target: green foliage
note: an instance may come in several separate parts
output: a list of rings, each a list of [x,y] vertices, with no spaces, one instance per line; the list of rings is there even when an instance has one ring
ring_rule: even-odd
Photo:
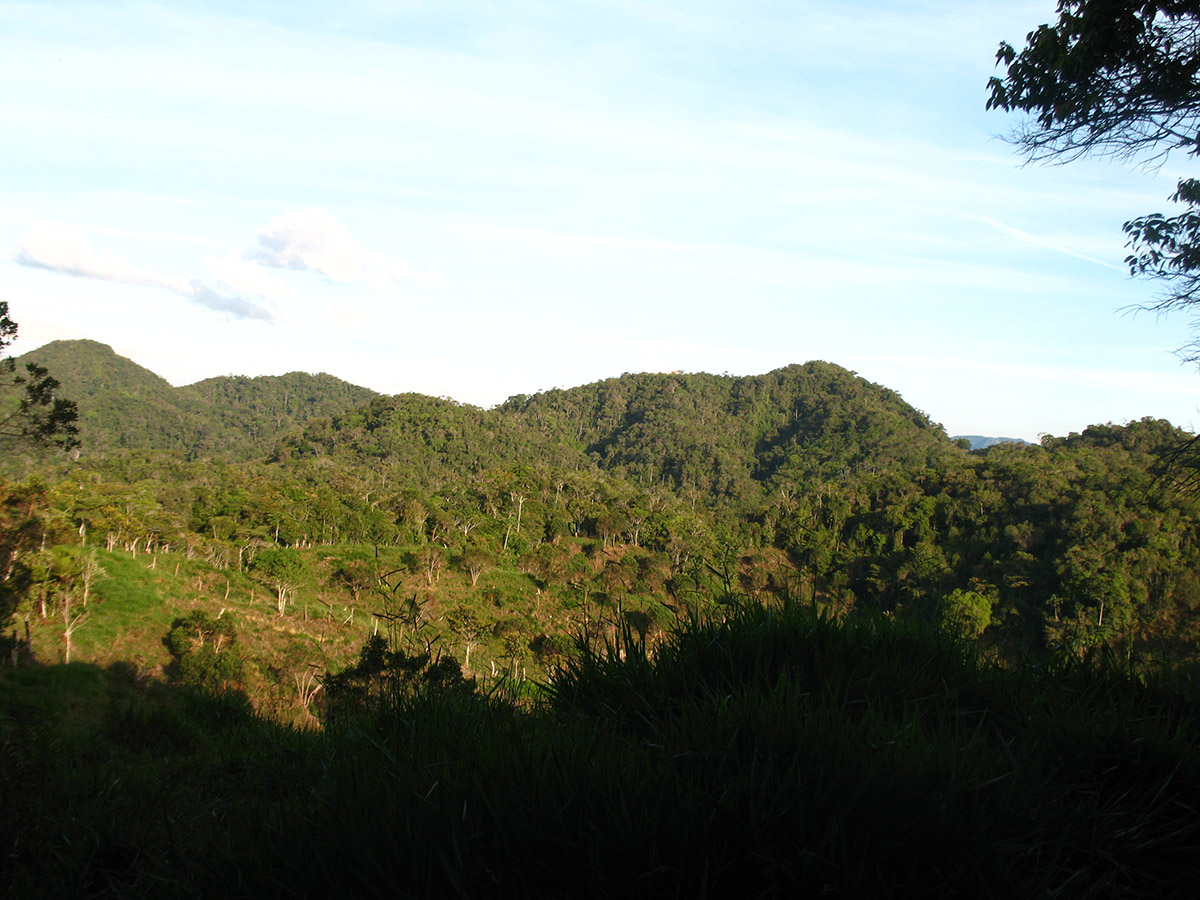
[[[78,414],[75,402],[56,396],[60,382],[50,375],[47,368],[32,361],[23,360],[24,374],[18,374],[17,362],[8,356],[0,359],[0,445],[9,452],[15,447],[30,446],[70,449],[78,445],[76,421]],[[7,349],[17,335],[18,327],[9,317],[8,301],[0,301],[0,353]]]
[[[300,554],[295,550],[290,548],[273,547],[262,550],[255,556],[252,568],[255,574],[276,592],[276,599],[278,614],[283,617],[287,606],[305,574],[305,570]]]
[[[194,592],[255,594],[247,575],[268,586],[289,628],[308,630],[310,606],[330,628],[391,621],[423,650],[451,629],[446,613],[462,606],[519,630],[525,652],[538,635],[610,638],[626,623],[653,641],[675,616],[731,605],[801,599],[847,613],[952,622],[967,614],[947,609],[947,599],[976,591],[993,601],[986,643],[1001,656],[1062,653],[1066,647],[1119,649],[1136,666],[1197,657],[1200,634],[1200,507],[1194,499],[1161,491],[1154,475],[1158,457],[1187,437],[1165,421],[1149,420],[967,454],[897,395],[828,363],[808,363],[759,376],[637,375],[512,400],[492,411],[412,395],[377,399],[278,440],[276,460],[234,464],[151,450],[104,452],[69,466],[46,464],[40,512],[14,531],[26,544],[103,546],[106,594],[137,574],[118,558],[183,553]],[[550,656],[513,654],[501,630],[478,640],[454,634],[453,648],[467,667],[486,673],[534,671]],[[36,561],[18,556],[8,596],[38,600],[74,583],[72,575],[22,582]],[[80,632],[79,650],[124,642],[106,611]],[[983,617],[977,610],[950,630],[975,635]],[[281,686],[303,666],[265,666]],[[138,628],[120,603],[112,611],[123,627]]]
[[[1176,149],[1191,157],[1200,152],[1200,85],[1195,77],[1200,58],[1195,35],[1200,26],[1200,11],[1191,3],[1134,3],[1109,0],[1063,0],[1058,5],[1058,20],[1032,30],[1022,51],[1002,42],[996,60],[1005,67],[1005,76],[990,78],[988,108],[1031,113],[1036,123],[1019,129],[1013,139],[1031,159],[1073,160],[1088,154],[1110,155],[1160,166]],[[1153,309],[1168,310],[1192,307],[1200,298],[1200,180],[1182,177],[1170,199],[1186,208],[1175,217],[1154,213],[1124,224],[1131,252],[1126,261],[1132,273],[1166,280],[1170,287]],[[1194,342],[1184,349],[1188,360],[1200,359],[1200,350]]]
[[[223,691],[237,684],[241,678],[243,661],[236,651],[236,630],[232,622],[224,616],[214,620],[202,611],[197,610],[184,617],[176,618],[162,641],[174,661],[167,674],[180,683],[213,692]]]
[[[974,640],[980,637],[992,621],[993,598],[984,593],[956,588],[941,599],[938,609],[938,623],[942,631],[952,637],[966,641]]]
[[[43,522],[42,516],[46,500],[46,487],[39,483],[10,484],[0,479],[0,558],[8,562],[0,568],[0,650],[9,649],[7,630],[18,605],[28,594],[35,580],[36,561],[32,555],[40,540]]]
[[[391,650],[385,637],[376,634],[371,636],[361,648],[357,662],[339,671],[327,673],[322,680],[325,693],[327,716],[333,721],[364,715],[380,717],[391,714],[411,695],[441,696],[474,691],[474,682],[463,677],[460,666],[452,656],[426,653],[410,654],[401,649]]]
[[[326,375],[292,374],[258,378],[230,377],[209,379],[191,386],[178,388],[133,362],[115,354],[109,346],[92,341],[55,341],[22,356],[18,362],[51,369],[61,383],[62,390],[81,404],[78,426],[85,453],[92,455],[129,449],[174,451],[191,458],[206,457],[245,460],[265,455],[280,435],[304,424],[312,417],[335,414],[370,400],[376,393]]]

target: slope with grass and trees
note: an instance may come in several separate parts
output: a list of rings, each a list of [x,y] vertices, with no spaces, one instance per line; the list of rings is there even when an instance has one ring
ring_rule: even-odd
[[[338,387],[285,424],[293,392],[314,381],[217,379],[206,402],[187,407],[175,389],[126,367],[164,406],[129,414],[115,401],[96,422],[97,446],[25,459],[20,478],[2,482],[5,544],[19,577],[5,582],[11,638],[0,689],[5,827],[0,886],[27,895],[211,892],[234,873],[248,893],[282,896],[299,891],[517,896],[813,891],[885,896],[973,891],[1081,896],[1147,884],[1178,888],[1195,845],[1196,741],[1189,679],[1200,648],[1200,497],[1168,490],[1156,467],[1186,435],[1160,419],[1091,427],[1077,434],[969,452],[896,394],[825,362],[746,377],[648,373],[512,399],[491,411],[419,395],[355,398]],[[228,456],[206,451],[203,440],[237,431],[242,402],[281,433],[240,431]],[[37,747],[95,748],[69,772]],[[162,446],[163,422],[188,422],[188,447]],[[121,787],[79,795],[78,778]],[[1078,791],[1097,799],[1080,827]]]

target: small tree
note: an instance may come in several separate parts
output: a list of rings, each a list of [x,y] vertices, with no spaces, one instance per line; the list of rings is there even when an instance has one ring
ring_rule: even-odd
[[[421,571],[425,576],[427,584],[432,587],[439,581],[445,564],[445,553],[442,548],[432,545],[426,545],[417,550],[416,557]]]
[[[86,622],[90,615],[86,610],[78,610],[73,608],[73,592],[69,589],[65,589],[60,596],[59,610],[63,624],[64,656],[63,663],[71,663],[74,633]]]
[[[493,563],[492,555],[480,547],[471,547],[464,551],[461,557],[461,563],[470,578],[472,586],[476,586],[480,577]]]
[[[224,691],[241,680],[242,660],[235,650],[236,630],[232,622],[223,616],[213,619],[204,612],[197,610],[184,617],[176,618],[163,641],[173,660],[167,672],[174,680],[212,692]]]
[[[503,657],[509,660],[511,677],[515,680],[520,680],[523,676],[524,668],[521,664],[530,656],[530,639],[524,632],[517,630],[509,630],[503,633]]]
[[[470,671],[470,657],[473,649],[479,645],[483,636],[487,633],[488,627],[471,607],[459,606],[447,613],[445,619],[451,634],[463,644],[465,656],[463,666],[463,670]]]
[[[339,672],[328,672],[321,681],[326,693],[328,715],[332,719],[366,713],[378,713],[414,697],[425,696],[470,695],[474,690],[474,682],[463,677],[460,666],[453,657],[428,652],[409,654],[402,650],[391,650],[384,635],[377,634],[370,637],[360,650],[358,662]]]
[[[338,586],[350,592],[355,606],[358,606],[360,597],[363,591],[371,590],[377,584],[380,572],[380,568],[377,559],[359,558],[342,559],[336,566],[332,573],[332,580]]]
[[[260,552],[255,559],[253,566],[254,570],[276,593],[278,615],[283,617],[288,602],[300,583],[304,570],[299,554],[294,549],[280,548],[272,548]]]
[[[956,589],[941,598],[938,608],[939,626],[943,632],[961,640],[974,640],[980,637],[991,623],[993,604],[992,598],[982,592],[960,589]]]
[[[90,553],[85,556],[79,570],[79,580],[82,586],[82,604],[86,609],[89,599],[91,588],[96,579],[106,576],[107,572],[98,560],[97,552],[94,548]]]

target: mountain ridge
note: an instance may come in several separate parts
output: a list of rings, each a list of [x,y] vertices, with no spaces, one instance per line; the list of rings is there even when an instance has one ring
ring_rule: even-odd
[[[169,450],[190,459],[217,458],[233,461],[337,456],[350,465],[378,465],[411,472],[422,469],[433,484],[513,462],[543,464],[569,470],[598,469],[633,482],[744,499],[780,485],[789,490],[812,479],[828,480],[850,471],[925,465],[939,454],[960,453],[941,427],[893,391],[832,363],[811,360],[751,376],[674,373],[629,373],[580,386],[512,397],[491,409],[413,393],[385,396],[325,374],[291,373],[279,376],[221,376],[178,387],[96,341],[58,341],[25,356],[48,367],[62,383],[61,393],[80,401],[84,454],[128,450]]]
[[[220,376],[177,387],[138,363],[117,354],[111,346],[92,340],[54,341],[20,356],[17,362],[30,361],[45,366],[60,383],[60,393],[80,404],[79,427],[84,453],[131,449],[170,450],[193,456],[219,456],[236,460],[266,455],[280,434],[304,424],[311,418],[348,409],[379,395],[374,392],[326,374],[289,373],[281,376]]]

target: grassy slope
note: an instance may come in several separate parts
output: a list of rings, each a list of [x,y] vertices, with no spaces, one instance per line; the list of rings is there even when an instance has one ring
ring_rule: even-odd
[[[290,605],[285,616],[279,617],[271,590],[245,573],[215,569],[200,559],[189,559],[180,553],[132,555],[123,551],[91,550],[104,571],[94,584],[85,622],[73,633],[72,661],[107,666],[124,663],[140,676],[161,677],[171,657],[161,642],[175,619],[199,608],[212,617],[232,616],[238,635],[237,651],[248,660],[245,688],[257,709],[288,721],[300,715],[293,678],[310,664],[339,666],[352,657],[372,626],[371,615],[357,615],[352,624],[343,623],[350,609],[334,604],[338,621],[325,617],[327,606],[319,600],[324,594],[313,579],[305,582],[299,602]],[[60,662],[65,649],[60,618],[38,619],[35,609],[28,609],[33,655],[40,662]],[[59,555],[79,559],[86,552],[76,547],[59,547]]]
[[[120,672],[77,666],[4,672],[0,782],[9,811],[0,882],[20,896],[247,896],[596,897],[795,896],[1184,896],[1190,891],[1200,835],[1200,765],[1194,694],[1089,670],[992,669],[951,643],[879,622],[840,626],[803,609],[755,609],[684,629],[648,658],[632,643],[620,653],[588,653],[562,673],[543,703],[515,707],[501,696],[396,696],[372,717],[318,733],[287,730],[241,711],[237,704],[126,682]]]
[[[414,555],[420,548],[382,548],[379,562],[381,571],[391,572],[396,591],[390,598],[366,590],[356,603],[349,592],[336,586],[329,569],[343,558],[374,558],[374,548],[349,546],[325,547],[299,552],[305,569],[283,616],[279,616],[274,592],[253,570],[217,569],[204,560],[177,553],[150,554],[64,546],[54,549],[61,567],[77,571],[91,554],[103,572],[94,580],[86,618],[72,636],[72,661],[107,666],[123,662],[144,676],[160,678],[171,657],[161,642],[175,619],[195,610],[232,618],[238,635],[236,651],[247,660],[243,689],[257,710],[283,721],[298,723],[309,720],[299,700],[295,679],[315,667],[319,673],[344,666],[354,657],[367,635],[382,624],[375,615],[414,599],[423,604],[429,638],[438,635],[438,648],[463,660],[463,646],[444,627],[445,612],[462,605],[472,608],[488,629],[472,650],[472,669],[482,675],[505,671],[504,631],[518,629],[526,642],[541,631],[568,628],[559,602],[539,601],[537,585],[530,575],[510,569],[488,568],[473,587],[467,575],[448,565],[438,574],[436,588],[431,588]],[[63,622],[57,614],[41,620],[36,605],[25,606],[14,624],[20,632],[29,623],[34,658],[43,663],[58,663],[64,659]],[[522,663],[530,674],[542,673],[535,658]],[[76,596],[73,610],[84,611]]]

